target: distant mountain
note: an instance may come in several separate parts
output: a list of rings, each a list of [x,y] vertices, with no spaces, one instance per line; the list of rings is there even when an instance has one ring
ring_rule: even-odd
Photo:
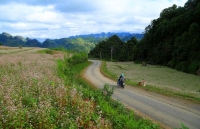
[[[51,40],[53,39],[47,39],[42,43],[42,47],[47,48],[52,48],[63,47],[70,50],[81,51],[86,51],[88,52],[96,46],[94,45],[103,39],[98,39],[91,37],[78,37],[76,38],[67,38],[55,39]]]
[[[143,38],[143,34],[133,34],[125,32],[117,33],[110,33],[112,32],[106,33],[103,32],[99,34],[95,34],[81,35],[71,36],[67,38],[55,39],[47,39],[42,43],[42,47],[49,48],[63,47],[67,49],[81,51],[86,51],[88,52],[95,47],[95,44],[97,44],[101,41],[107,39],[112,36],[115,35],[117,35],[121,40],[125,42],[129,40],[133,37],[138,38],[136,39],[141,40]]]
[[[45,39],[47,40],[41,39],[36,39],[24,38],[21,36],[12,36],[12,35],[5,32],[4,31],[1,35],[0,33],[0,43],[2,43],[2,45],[16,47],[20,46],[25,47],[34,47],[53,48],[63,47],[66,49],[80,51],[86,51],[88,52],[95,47],[95,44],[97,44],[101,41],[107,39],[112,36],[115,35],[117,35],[121,40],[125,42],[129,40],[133,37],[137,38],[139,40],[143,38],[143,34],[133,34],[125,32],[117,33],[110,33],[112,32],[106,33],[103,32],[99,34],[77,35],[78,36],[71,36],[67,38],[55,39]],[[38,41],[39,40],[43,41],[42,43]]]
[[[26,39],[21,36],[12,36],[12,35],[5,32],[4,31],[1,35],[0,33],[0,43],[1,41],[2,45],[16,47],[16,46],[20,46],[35,47],[41,47],[41,43],[39,42],[35,39],[26,38]]]
[[[105,39],[110,37],[114,35],[117,35],[121,40],[125,42],[129,40],[133,37],[134,37],[139,40],[140,40],[142,39],[144,35],[142,34],[136,33],[122,32],[118,32],[114,33],[110,32],[106,33],[102,32],[103,33],[95,34],[82,35],[72,36],[68,37],[71,38],[81,38],[92,37],[97,39],[99,38],[103,38]]]
[[[95,44],[104,39],[97,38],[99,39],[97,39],[93,37],[88,37],[78,38],[80,37],[74,38],[70,38],[52,39],[47,39],[43,42],[41,43],[36,39],[24,38],[21,36],[12,36],[12,35],[5,32],[4,31],[1,35],[0,33],[0,43],[5,46],[18,47],[36,47],[49,48],[53,48],[64,47],[65,49],[79,51],[85,51],[89,52],[90,50],[94,48]]]

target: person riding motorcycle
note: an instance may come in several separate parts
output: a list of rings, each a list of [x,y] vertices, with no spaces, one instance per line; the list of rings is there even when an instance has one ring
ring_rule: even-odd
[[[123,75],[122,73],[118,79],[118,86],[122,86],[123,88],[123,84],[125,81],[124,73]]]

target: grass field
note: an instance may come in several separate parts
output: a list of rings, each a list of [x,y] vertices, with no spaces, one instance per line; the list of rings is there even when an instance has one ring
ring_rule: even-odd
[[[193,98],[200,102],[200,76],[198,76],[177,71],[178,70],[171,69],[167,67],[161,66],[157,66],[153,65],[143,66],[140,64],[135,64],[132,62],[106,62],[106,67],[109,72],[113,74],[116,78],[122,73],[124,73],[126,78],[128,82],[134,85],[137,85],[139,81],[145,80],[147,84],[146,88],[147,87],[153,87],[157,88],[158,93],[159,92],[159,88],[162,93],[164,91],[176,94],[178,95],[179,94],[184,97],[189,99]]]

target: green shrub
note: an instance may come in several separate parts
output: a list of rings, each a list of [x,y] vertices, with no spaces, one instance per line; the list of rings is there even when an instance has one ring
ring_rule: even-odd
[[[39,50],[38,53],[51,54],[53,54],[53,50],[49,49],[45,49],[43,50]]]
[[[50,49],[46,49],[45,52],[47,54],[53,54],[53,51]]]
[[[114,89],[115,88],[110,88],[108,84],[107,84],[103,86],[105,87],[102,89],[102,91],[103,95],[106,96],[107,101],[109,98],[110,100],[111,95],[112,96]]]
[[[86,53],[82,52],[80,53],[74,53],[72,57],[67,59],[67,61],[71,66],[72,64],[72,66],[77,64],[82,63],[88,60],[88,55]]]
[[[67,50],[63,47],[57,47],[59,48],[54,48],[51,50],[62,51],[66,52]]]

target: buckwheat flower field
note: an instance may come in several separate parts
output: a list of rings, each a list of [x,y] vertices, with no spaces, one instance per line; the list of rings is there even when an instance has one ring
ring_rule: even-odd
[[[25,48],[18,50],[18,48],[14,49],[3,49],[2,47],[0,54],[0,128],[39,128],[43,129],[60,128],[75,128],[84,127],[87,125],[91,125],[86,128],[110,128],[110,123],[102,118],[101,117],[101,111],[99,110],[99,114],[95,114],[96,106],[93,101],[82,100],[81,91],[76,91],[76,88],[70,88],[66,86],[63,80],[58,77],[56,59],[63,59],[64,55],[63,53],[55,54],[45,54],[37,53],[38,48],[36,49],[32,48],[27,49]],[[92,113],[95,117],[93,121],[91,121]],[[86,124],[86,119],[90,119],[88,121]]]

